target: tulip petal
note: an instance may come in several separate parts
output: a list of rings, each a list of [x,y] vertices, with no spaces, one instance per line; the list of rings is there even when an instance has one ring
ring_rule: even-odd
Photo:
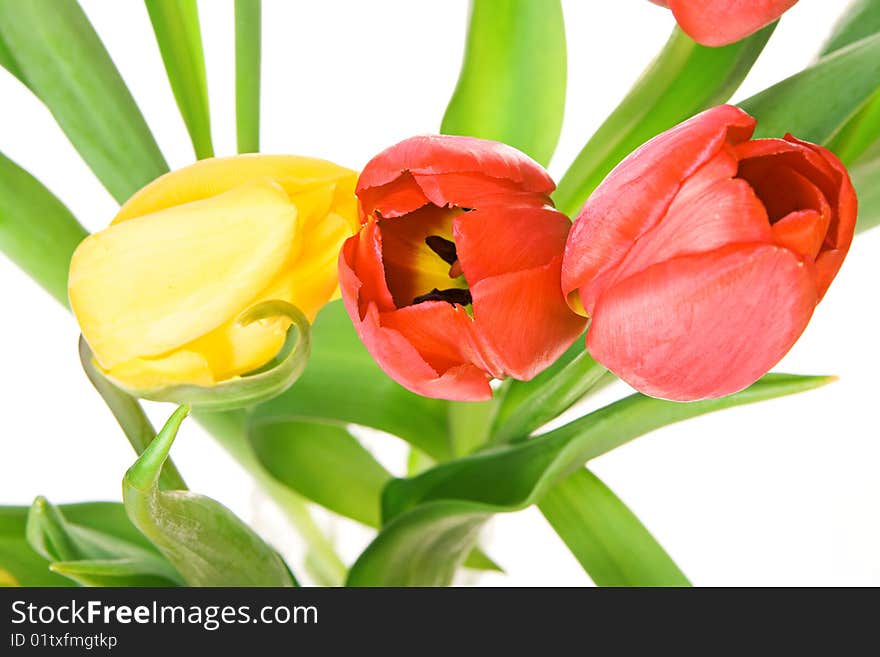
[[[206,159],[160,177],[132,196],[120,209],[112,223],[116,224],[140,216],[183,204],[214,197],[244,185],[273,181],[280,185],[292,199],[298,194],[335,184],[340,197],[338,202],[348,203],[350,215],[354,216],[353,190],[357,174],[353,171],[324,160],[299,156],[248,154],[230,157]]]
[[[109,370],[102,370],[106,377],[124,389],[148,389],[177,384],[191,384],[209,386],[216,382],[209,364],[203,355],[189,350],[178,350],[166,356],[154,358],[135,358],[117,365]]]
[[[718,397],[738,391],[758,379],[781,359],[806,327],[818,299],[812,272],[794,253],[778,246],[758,244],[728,247],[714,252],[688,256],[657,264],[609,288],[598,301],[586,344],[593,357],[643,393],[680,402]]]
[[[537,208],[525,206],[519,207],[499,203],[482,206],[478,209],[458,215],[453,221],[453,233],[458,255],[468,281],[471,286],[485,278],[544,266],[562,253],[571,224],[567,217],[549,206]]]
[[[388,184],[407,171],[415,175],[429,175],[455,173],[475,173],[486,177],[513,181],[521,191],[543,193],[550,193],[555,187],[553,181],[540,165],[524,154],[508,145],[497,142],[470,137],[443,135],[424,135],[410,138],[387,149],[372,159],[366,166],[360,176],[356,190],[359,198],[366,189]]]
[[[478,334],[494,353],[496,359],[506,374],[521,380],[529,380],[552,364],[577,338],[585,328],[586,320],[569,310],[559,287],[559,279],[562,257],[558,255],[545,266],[484,278],[471,286],[475,321]]]
[[[700,44],[714,47],[727,45],[738,41],[774,21],[795,4],[798,0],[666,0],[662,3],[654,1],[669,7],[682,30]]]
[[[374,303],[380,311],[389,312],[397,308],[386,283],[382,259],[382,239],[378,224],[374,219],[365,224],[360,233],[348,239],[345,243],[339,257],[339,282],[348,311],[353,320],[364,320],[369,302]]]
[[[365,189],[358,194],[363,213],[367,217],[377,214],[381,217],[390,218],[405,215],[418,209],[430,202],[419,185],[410,173],[406,172],[396,179],[384,185]]]
[[[79,246],[72,259],[69,287],[71,303],[84,335],[100,365],[106,370],[132,359],[158,356],[210,332],[241,312],[258,292],[268,287],[290,254],[296,226],[296,211],[284,190],[271,182],[238,188],[213,198],[163,210],[127,221],[90,236]]]
[[[827,215],[823,216],[815,210],[809,209],[792,212],[773,225],[772,229],[778,243],[800,255],[813,259],[817,257],[826,233],[828,221]]]
[[[588,200],[576,220],[566,246],[562,275],[563,291],[567,296],[608,270],[615,268],[626,255],[634,241],[656,225],[662,219],[683,182],[718,154],[725,144],[736,144],[749,138],[755,128],[755,120],[737,107],[722,105],[706,111],[654,138],[638,149],[617,166]]]
[[[429,175],[411,174],[431,203],[438,206],[453,206],[470,209],[479,207],[492,198],[500,196],[512,201],[521,192],[521,188],[515,183],[505,179],[488,177],[479,173],[447,173]],[[532,195],[538,197],[537,203],[542,204],[547,201],[543,193]]]

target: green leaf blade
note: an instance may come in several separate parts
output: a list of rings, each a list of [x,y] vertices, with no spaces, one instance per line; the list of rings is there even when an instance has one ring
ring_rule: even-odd
[[[47,107],[85,161],[117,201],[121,203],[146,184],[168,171],[167,165],[140,111],[101,41],[77,1],[58,2],[51,0],[0,0],[0,38],[13,59],[17,71],[33,92]]]
[[[211,135],[210,113],[205,63],[198,12],[195,0],[144,0],[146,5],[170,84],[177,104],[191,139],[197,159],[213,157],[214,153]]]
[[[260,120],[261,68],[261,23],[262,13],[261,0],[236,0],[235,4],[236,102],[236,128],[238,153],[259,152]]]
[[[506,2],[491,0],[473,0],[464,59],[459,80],[442,121],[441,132],[445,134],[466,135],[496,140],[512,145],[546,166],[558,142],[564,111],[566,83],[566,44],[562,9],[558,0],[513,0]]]
[[[538,508],[598,586],[689,586],[690,582],[630,509],[592,472],[582,468],[556,483],[540,500]]]

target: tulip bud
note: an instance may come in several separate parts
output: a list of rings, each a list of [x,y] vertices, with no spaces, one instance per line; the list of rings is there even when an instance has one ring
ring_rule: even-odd
[[[799,0],[650,0],[654,3],[670,9],[682,30],[695,41],[706,46],[723,46],[739,41],[774,21],[795,4]]]
[[[88,237],[72,256],[69,281],[70,304],[98,366],[107,377],[131,393],[149,397],[167,387],[182,385],[210,387],[239,378],[265,365],[278,354],[297,308],[310,320],[338,291],[335,262],[341,243],[356,230],[355,173],[325,161],[301,157],[249,155],[202,161],[158,179],[134,195],[118,212],[110,227]],[[268,309],[282,309],[279,317],[266,317]]]
[[[586,345],[594,358],[640,391],[656,397],[685,401],[723,396],[749,386],[778,362],[799,337],[844,260],[853,236],[857,210],[856,196],[845,168],[827,149],[791,138],[750,140],[756,120],[733,106],[721,106],[708,110],[654,138],[625,159],[594,192],[577,217],[566,246],[561,282],[571,305],[592,318]]]
[[[562,252],[571,222],[552,207],[548,194],[555,188],[551,179],[536,162],[507,145],[469,137],[425,136],[408,139],[377,155],[364,169],[357,184],[362,226],[360,232],[345,243],[339,262],[342,295],[357,332],[374,358],[391,377],[414,392],[431,397],[464,400],[491,398],[490,379],[507,377],[529,379],[552,363],[578,336],[586,323],[568,309],[559,287]]]

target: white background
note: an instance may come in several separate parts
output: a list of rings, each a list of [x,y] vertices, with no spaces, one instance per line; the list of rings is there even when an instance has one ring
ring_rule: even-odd
[[[858,238],[846,264],[803,337],[777,369],[790,372],[839,374],[841,381],[818,391],[697,419],[656,432],[594,461],[593,468],[635,511],[697,585],[880,585],[880,431],[877,426],[880,229]],[[264,0],[263,151],[314,155],[358,169],[376,152],[412,134],[436,131],[459,70],[467,13],[466,1],[347,1],[298,2]],[[27,504],[39,493],[56,502],[119,498],[121,476],[133,459],[130,448],[81,372],[76,355],[77,328],[66,311],[0,255],[0,436],[0,504]],[[569,47],[568,106],[562,137],[551,171],[557,178],[665,41],[673,22],[667,12],[643,0],[572,0],[564,3]],[[116,207],[54,123],[48,112],[9,75],[0,69],[0,149],[45,182],[92,231],[105,226]],[[166,79],[142,1],[88,0],[82,4],[130,87],[172,168],[188,164],[193,156]],[[192,489],[222,501],[257,526],[296,562],[301,549],[245,475],[194,423],[187,423],[173,451]],[[509,572],[481,580],[489,584],[582,585],[590,581],[535,509],[499,517],[490,529],[490,552]],[[841,0],[802,0],[785,18],[736,99],[745,97],[808,65],[845,2]],[[199,2],[206,51],[216,151],[221,155],[234,153],[233,16],[231,0]],[[333,525],[342,555],[351,560],[362,548],[369,535],[341,522]],[[393,440],[370,440],[382,460],[399,470],[403,451]],[[171,407],[155,405],[149,411],[159,424]]]

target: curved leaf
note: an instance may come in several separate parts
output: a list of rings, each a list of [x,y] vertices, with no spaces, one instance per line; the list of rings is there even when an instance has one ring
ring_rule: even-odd
[[[801,139],[821,144],[827,144],[874,94],[880,83],[880,33],[854,43],[818,61],[813,65],[740,103],[740,107],[758,119],[755,137],[781,137],[790,132]]]
[[[880,147],[875,147],[849,168],[852,180],[858,195],[858,221],[856,229],[860,232],[880,225]]]
[[[29,507],[4,507],[0,506],[0,586],[24,586],[33,587],[56,586],[75,586],[74,582],[49,571],[49,561],[33,550],[27,541],[25,532]]]
[[[449,582],[451,573],[472,547],[480,524],[494,513],[519,510],[539,501],[554,484],[581,468],[585,462],[635,438],[660,427],[714,411],[812,389],[829,383],[834,378],[770,374],[746,390],[724,398],[685,404],[655,399],[636,394],[609,405],[550,432],[526,441],[495,448],[455,461],[442,464],[414,478],[393,481],[386,487],[383,499],[383,518],[387,524],[350,570],[349,582],[358,585],[429,585]],[[445,553],[440,547],[447,545],[458,552]],[[408,561],[407,554],[419,555],[416,561]]]
[[[88,234],[63,203],[35,178],[26,171],[0,153],[0,250],[4,253],[63,305],[68,306],[67,286],[69,262],[75,248]]]
[[[295,580],[277,553],[229,510],[212,499],[185,491],[160,491],[157,486],[159,475],[180,425],[190,409],[184,406],[177,409],[153,441],[126,474],[123,481],[123,501],[130,520],[162,553],[175,567],[188,586],[295,586]]]
[[[80,154],[115,199],[121,203],[144,185],[168,171],[167,165],[142,115],[105,48],[78,3],[73,0],[58,2],[54,0],[0,0],[0,40],[4,43],[19,76],[47,107]]]
[[[538,508],[598,586],[690,586],[688,579],[634,514],[600,479],[583,467],[557,483],[539,500]]]
[[[663,50],[645,71],[628,94],[587,143],[560,181],[554,197],[557,207],[566,214],[573,215],[610,171],[626,156],[646,141],[697,113],[727,100],[737,89],[762,51],[775,27],[775,23],[736,43],[720,48],[705,47],[695,43],[676,27]]]
[[[566,82],[566,45],[563,15],[559,0],[510,0],[504,3],[493,0],[473,0],[463,64],[459,79],[442,121],[441,132],[445,134],[466,135],[496,140],[512,145],[546,166],[558,142],[564,113]]]
[[[419,396],[406,390],[385,375],[369,354],[357,336],[341,301],[334,301],[323,308],[312,327],[312,353],[306,371],[289,390],[255,409],[254,419],[291,420],[310,420],[321,422],[358,424],[390,433],[403,439],[437,460],[451,458],[452,450],[448,436],[448,402]]]
[[[235,0],[236,103],[237,144],[239,153],[259,152],[260,107],[261,67],[261,0]]]
[[[195,0],[144,0],[146,5],[170,84],[178,106],[188,131],[198,160],[213,156],[207,83],[198,11]]]

